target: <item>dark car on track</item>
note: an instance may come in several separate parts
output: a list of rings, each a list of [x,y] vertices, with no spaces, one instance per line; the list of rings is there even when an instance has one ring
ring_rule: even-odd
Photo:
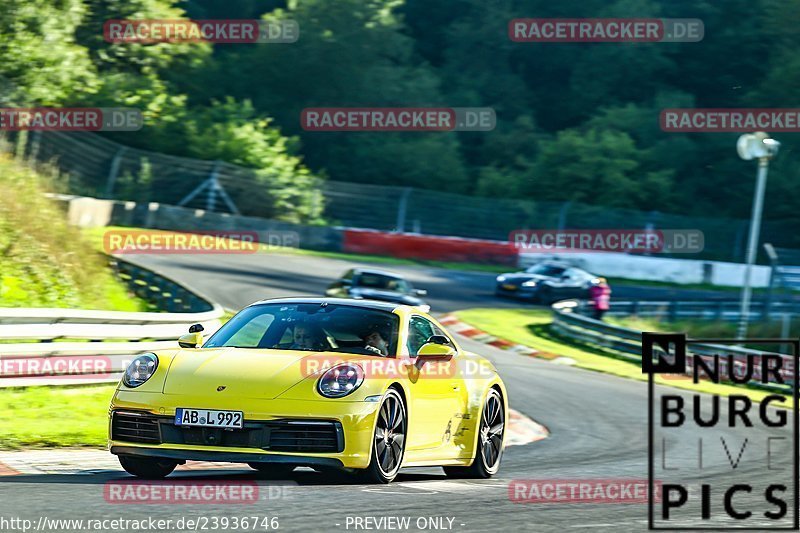
[[[496,279],[495,294],[499,296],[509,296],[529,300],[543,304],[549,304],[559,300],[574,298],[579,299],[589,299],[589,288],[600,282],[598,277],[584,270],[564,264],[553,262],[543,262],[532,266],[521,272],[500,274]]]
[[[408,281],[398,274],[381,270],[358,268],[353,268],[348,271],[340,278],[329,286],[325,295],[332,297],[378,300],[419,307],[427,313],[431,307],[419,297],[427,295],[427,291],[414,288]]]

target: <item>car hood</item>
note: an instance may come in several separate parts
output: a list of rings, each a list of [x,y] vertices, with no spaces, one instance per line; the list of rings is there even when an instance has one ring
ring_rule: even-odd
[[[400,304],[416,306],[424,304],[422,300],[416,297],[406,294],[394,291],[374,289],[364,288],[357,288],[359,287],[351,289],[350,295],[354,297],[399,303]]]
[[[166,394],[190,394],[195,395],[216,394],[218,387],[225,387],[226,392],[245,398],[272,399],[317,371],[319,367],[305,361],[321,356],[319,352],[283,350],[236,348],[211,348],[196,350],[182,350],[175,355],[168,369],[162,392]],[[345,354],[330,354],[341,357]]]

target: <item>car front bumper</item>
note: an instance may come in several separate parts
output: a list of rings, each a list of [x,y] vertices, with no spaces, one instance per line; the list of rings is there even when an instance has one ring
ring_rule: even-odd
[[[328,400],[271,400],[195,397],[188,395],[170,395],[119,390],[115,395],[110,408],[108,449],[114,454],[166,458],[178,461],[193,460],[228,462],[273,462],[313,466],[329,466],[349,468],[366,468],[369,463],[379,402]],[[189,408],[242,411],[244,415],[244,429],[188,428],[173,425],[176,408]],[[315,443],[321,442],[302,432],[310,424],[321,424],[335,432],[337,445],[329,447],[323,452],[315,451]],[[112,434],[112,423],[115,413],[127,417],[139,415],[150,424],[139,434],[121,433],[118,426]],[[285,433],[285,428],[295,423],[301,432]],[[281,446],[277,446],[278,431],[282,431],[280,439]],[[128,428],[140,427],[127,423]]]
[[[501,295],[519,298],[532,299],[537,296],[539,288],[538,286],[528,287],[520,285],[505,283],[496,283],[496,293]]]

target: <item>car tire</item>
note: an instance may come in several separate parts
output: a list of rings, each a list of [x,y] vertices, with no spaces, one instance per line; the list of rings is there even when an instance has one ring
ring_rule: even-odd
[[[505,412],[502,395],[495,388],[490,389],[483,407],[474,459],[472,465],[465,467],[448,466],[443,468],[448,477],[459,478],[486,479],[496,474],[499,468],[503,450],[503,440],[505,425]]]
[[[397,390],[390,388],[383,397],[377,416],[371,453],[371,459],[368,467],[357,472],[362,481],[369,483],[377,483],[388,484],[395,478],[402,464],[405,448],[407,429],[407,411],[401,395]]]
[[[125,456],[121,455],[118,458],[121,465],[125,471],[137,477],[144,479],[163,479],[175,469],[178,462],[165,459]]]
[[[295,468],[295,465],[287,464],[264,462],[266,463],[249,462],[248,465],[249,466],[264,476],[273,479],[282,479],[287,477],[292,473]]]

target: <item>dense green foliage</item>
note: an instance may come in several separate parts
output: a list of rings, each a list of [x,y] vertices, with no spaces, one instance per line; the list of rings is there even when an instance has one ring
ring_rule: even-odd
[[[303,207],[295,219],[308,221],[316,216],[310,197],[320,175],[335,180],[422,187],[473,195],[564,201],[696,215],[748,217],[755,169],[735,156],[736,133],[667,134],[659,129],[659,111],[672,107],[793,107],[800,80],[800,4],[790,0],[585,0],[578,4],[533,0],[335,0],[238,1],[196,0],[7,0],[0,16],[0,74],[13,80],[33,103],[73,105],[129,105],[146,109],[147,125],[140,133],[114,136],[119,142],[164,153],[230,161],[281,176],[279,201]],[[431,133],[327,133],[302,131],[299,119],[302,108],[319,106],[414,106],[493,107],[499,123],[493,132]],[[300,24],[300,41],[283,45],[109,44],[102,39],[103,21],[116,18],[292,18]],[[616,17],[701,18],[705,26],[705,39],[700,43],[557,44],[513,43],[506,34],[509,19],[524,17]],[[785,148],[773,165],[764,217],[796,224],[799,220],[792,201],[800,187],[800,155],[791,147],[797,135],[779,134]]]
[[[59,307],[132,311],[146,310],[144,302],[130,295],[125,286],[107,267],[107,259],[84,239],[77,228],[67,224],[66,216],[53,201],[45,197],[43,193],[50,185],[45,178],[13,160],[6,154],[0,154],[0,307]]]

